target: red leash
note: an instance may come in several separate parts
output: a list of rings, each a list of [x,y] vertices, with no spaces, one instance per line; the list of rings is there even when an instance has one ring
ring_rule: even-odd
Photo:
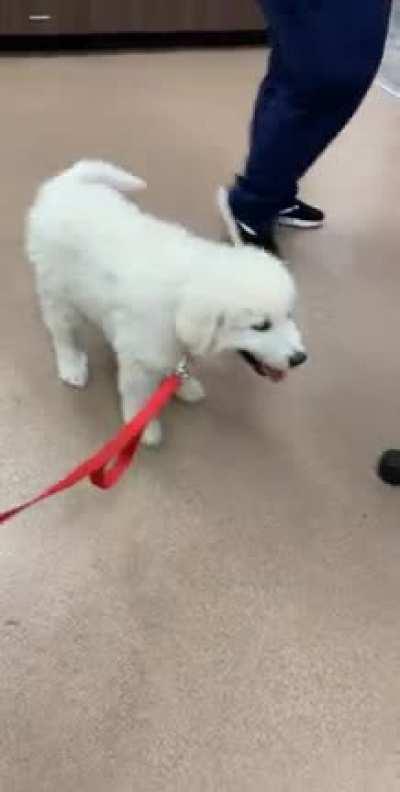
[[[102,489],[109,489],[115,485],[129,465],[137,449],[142,433],[151,420],[159,415],[161,411],[180,387],[184,373],[180,368],[176,373],[166,378],[137,415],[128,423],[121,428],[119,432],[98,451],[71,471],[63,478],[33,498],[20,505],[0,513],[0,524],[4,523],[24,510],[54,495],[72,487],[79,482],[88,477],[92,484]]]

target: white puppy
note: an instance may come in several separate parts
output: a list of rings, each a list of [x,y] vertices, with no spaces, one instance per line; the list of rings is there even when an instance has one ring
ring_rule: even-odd
[[[35,268],[38,292],[44,320],[52,336],[59,377],[71,386],[84,387],[88,377],[88,361],[79,333],[82,319],[88,319],[100,327],[115,353],[118,364],[118,383],[124,420],[130,420],[167,373],[175,369],[184,356],[191,358],[213,355],[225,350],[237,350],[260,375],[281,379],[288,369],[303,362],[306,357],[299,333],[292,319],[296,291],[291,276],[277,259],[257,249],[231,246],[198,238],[186,230],[143,213],[123,195],[146,187],[141,180],[108,163],[83,161],[42,185],[29,214],[27,226],[27,254]],[[194,403],[205,395],[198,379],[190,378],[183,382],[179,396]],[[159,445],[162,435],[160,421],[154,421],[142,436],[146,445]]]

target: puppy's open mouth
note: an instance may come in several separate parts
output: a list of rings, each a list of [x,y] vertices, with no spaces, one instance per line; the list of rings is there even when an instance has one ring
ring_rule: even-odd
[[[265,377],[269,377],[273,382],[278,382],[285,378],[287,372],[271,367],[266,364],[258,359],[246,350],[239,350],[240,354],[243,358],[253,369],[258,375]]]

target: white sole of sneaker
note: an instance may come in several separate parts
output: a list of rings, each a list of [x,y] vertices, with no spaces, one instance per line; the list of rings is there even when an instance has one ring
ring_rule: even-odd
[[[316,229],[322,227],[324,223],[323,221],[317,222],[309,221],[295,220],[282,216],[278,216],[277,221],[278,225],[286,227],[305,229]]]
[[[235,220],[229,205],[228,192],[225,187],[220,186],[217,191],[216,198],[217,207],[224,223],[230,240],[233,245],[238,247],[243,245],[243,243],[237,228]]]

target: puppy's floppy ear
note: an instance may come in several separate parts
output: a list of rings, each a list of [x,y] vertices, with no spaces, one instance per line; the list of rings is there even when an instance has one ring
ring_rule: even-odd
[[[176,318],[176,330],[178,339],[187,349],[193,356],[203,356],[216,351],[218,334],[225,321],[224,314],[217,307],[210,304],[209,300],[204,300],[198,295],[186,295],[181,304],[178,308]]]

